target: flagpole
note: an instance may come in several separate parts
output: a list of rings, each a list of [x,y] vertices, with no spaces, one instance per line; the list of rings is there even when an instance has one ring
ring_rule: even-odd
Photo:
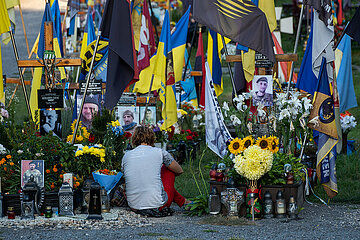
[[[294,49],[293,53],[295,54],[297,53],[297,49],[300,36],[302,21],[304,9],[305,1],[302,5],[300,14],[296,37]],[[294,65],[292,61],[291,63],[291,69],[288,81],[288,84],[286,94],[288,96],[290,90],[290,86],[292,81],[294,69]]]
[[[227,65],[229,72],[231,80],[234,93],[235,97],[237,97],[238,96],[236,91],[234,79],[233,73],[229,62],[227,62]],[[224,36],[220,36],[222,37],[222,41],[225,52],[226,59],[228,57],[228,53],[226,45]]]
[[[142,122],[143,125],[145,122],[146,113],[148,108],[148,102],[149,104],[150,99],[150,95],[153,82],[154,76],[154,74],[152,74],[150,85],[147,98],[146,99],[146,103],[145,107],[144,116]],[[148,100],[149,98],[149,101]]]
[[[198,25],[198,22],[194,23],[196,24],[195,27],[195,31],[192,37],[191,44],[189,51],[189,55],[185,65],[185,69],[183,74],[182,81],[186,80],[185,79],[187,68],[188,64],[190,60],[191,53],[193,46],[194,42],[197,29]],[[201,30],[200,32],[199,34],[201,34]],[[199,28],[201,29],[201,27]]]
[[[98,47],[99,41],[100,41],[101,31],[99,30],[95,45],[95,47],[91,62],[87,77],[86,84],[82,100],[79,112],[74,130],[73,135],[72,142],[70,143],[74,144],[77,132],[79,126],[79,122],[82,114],[82,110],[83,108],[86,95],[89,85],[90,81],[90,77],[92,72]]]
[[[30,106],[28,97],[25,86],[23,74],[20,67],[18,66],[19,75],[21,84],[23,89],[25,101],[26,103],[29,116],[29,120],[32,120],[32,115]],[[18,65],[19,58],[17,49],[14,36],[12,30],[13,32],[12,26],[10,26],[10,34],[11,40],[13,47],[14,54]]]

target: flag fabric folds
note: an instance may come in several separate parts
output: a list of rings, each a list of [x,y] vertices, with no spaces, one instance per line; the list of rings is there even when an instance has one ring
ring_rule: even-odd
[[[335,67],[337,86],[338,91],[339,95],[340,108],[340,112],[344,112],[349,109],[358,106],[354,89],[353,79],[352,72],[351,46],[351,40],[349,36],[345,34],[335,51]]]
[[[186,44],[187,33],[189,14],[189,8],[186,13],[182,17],[176,25],[175,30],[171,36],[169,40],[169,46],[173,53],[173,62],[175,78],[176,82],[181,80],[184,63],[185,44]],[[151,57],[149,66],[141,71],[139,76],[139,80],[134,87],[133,92],[146,93],[149,91],[151,80],[153,77],[153,82],[151,87],[151,91],[157,90],[161,88],[162,76],[156,73],[161,72],[161,68],[165,69],[165,65],[160,61],[158,55],[161,53],[157,50],[156,54]]]
[[[64,56],[63,45],[62,29],[61,24],[62,24],[58,0],[54,0],[51,5],[51,13],[53,21],[54,27],[56,30],[56,32],[55,32],[58,42],[58,43],[60,50],[61,56]]]
[[[222,38],[221,35],[209,29],[208,38],[208,43],[207,62],[208,62],[214,85],[215,90],[217,96],[221,95],[223,91],[223,81],[222,77],[221,60],[221,52],[223,48]],[[230,40],[226,38],[225,37],[225,42],[226,44],[231,41]]]
[[[85,53],[89,44],[96,40],[95,30],[94,26],[93,19],[91,12],[91,7],[89,7],[88,10],[87,18],[84,31],[81,49],[80,56],[80,58],[85,59]]]
[[[273,62],[275,62],[275,55],[273,49],[273,43],[267,20],[265,14],[249,0],[198,0],[194,2],[194,16],[195,20],[204,25],[209,27],[212,30],[235,41],[244,46],[248,47],[261,53],[268,57]]]
[[[337,130],[335,121],[334,102],[330,90],[326,65],[326,59],[323,58],[320,70],[319,78],[313,101],[313,108],[309,117],[309,127],[319,132],[317,162],[317,175],[329,197],[332,198],[337,194],[337,185],[335,171],[336,148],[335,146],[337,142]]]
[[[201,89],[198,89],[199,98],[200,99],[199,103],[200,107],[204,109],[205,107],[205,77],[206,79],[205,72],[205,57],[204,53],[203,42],[202,34],[200,31],[198,41],[198,48],[196,54],[195,63],[196,71],[200,71],[202,72],[202,76],[200,77],[195,77],[197,78],[197,82],[198,88],[201,86]]]
[[[192,102],[192,103],[197,109],[198,105],[197,95],[194,77],[190,75],[192,69],[190,61],[187,68],[186,76],[184,81],[180,81],[180,84],[182,88],[184,91],[185,92],[181,94],[181,102],[185,101],[188,102]],[[185,52],[185,60],[186,62],[188,58],[188,54],[186,50]]]
[[[151,24],[151,19],[148,7],[147,0],[144,0],[142,16],[141,22],[140,35],[139,49],[137,59],[138,67],[138,71],[141,72],[141,70],[149,66],[150,64],[150,58],[155,52],[155,42],[152,23]]]
[[[0,0],[0,35],[9,31],[10,27],[10,20],[8,15],[7,8],[5,2],[5,0]]]
[[[139,50],[139,46],[140,34],[142,14],[141,15],[142,7],[142,0],[134,0],[132,1],[131,2],[131,12],[132,22],[134,37],[134,45],[137,52]]]
[[[309,119],[309,123],[310,121],[309,127],[313,128],[313,129],[326,134],[335,139],[337,139],[337,132],[335,122],[334,109],[334,103],[333,99],[331,95],[329,82],[326,68],[325,63],[326,59],[324,57],[319,78],[313,100],[313,108],[310,114]]]
[[[345,33],[349,35],[353,39],[359,43],[360,43],[360,7],[358,7],[356,11],[356,12],[353,17],[350,21],[348,25],[345,30]]]
[[[157,51],[157,63],[155,68],[154,75],[161,77],[161,85],[159,95],[160,100],[162,103],[162,117],[164,121],[161,127],[162,131],[168,128],[177,122],[177,113],[175,83],[174,63],[172,50],[171,45],[170,24],[168,11],[166,11],[163,23],[162,30]]]
[[[101,36],[109,39],[108,59],[107,80],[105,98],[105,107],[111,109],[116,105],[126,87],[130,84],[136,75],[137,69],[136,56],[134,47],[134,43],[130,11],[130,4],[128,0],[108,0],[106,3],[102,19],[102,23],[100,28]]]
[[[227,153],[227,145],[226,143],[232,139],[230,134],[225,125],[222,113],[215,91],[208,62],[206,62],[205,65],[206,70],[205,93],[205,114],[206,136],[206,142],[209,148],[220,157],[223,158]]]
[[[315,11],[313,11],[311,27],[311,31],[308,39],[306,48],[299,72],[298,79],[296,84],[296,88],[303,90],[311,94],[315,92],[321,64],[322,57],[325,57],[327,61],[327,67],[328,77],[331,81],[333,77],[333,72],[332,63],[335,58],[335,54],[333,48],[333,25],[326,26],[319,18],[319,14]]]
[[[185,13],[177,23],[175,26],[175,30],[171,35],[171,46],[173,54],[174,62],[174,67],[175,81],[178,82],[178,81],[182,80],[182,75],[184,64],[184,56],[186,45],[187,36],[189,19],[190,11],[191,6],[190,6]]]
[[[15,18],[15,11],[14,7],[16,6],[20,6],[20,4],[19,0],[5,0],[5,4],[7,9],[9,20],[10,18],[10,23],[12,27],[14,34],[15,32],[16,25]],[[2,40],[4,44],[8,44],[10,41],[11,40],[10,33],[7,32],[2,35]]]
[[[7,10],[5,2],[5,0],[0,0],[0,35],[9,31],[10,25],[10,21]],[[0,45],[0,79],[1,77],[0,86],[0,101],[4,98],[3,79],[2,62],[1,47],[1,43]]]

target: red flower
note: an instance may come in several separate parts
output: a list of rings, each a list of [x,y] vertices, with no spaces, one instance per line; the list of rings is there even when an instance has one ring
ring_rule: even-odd
[[[192,136],[186,136],[187,141],[188,140],[192,140],[193,139]]]
[[[125,132],[125,138],[128,139],[133,135],[129,132]]]
[[[183,134],[186,132],[183,130],[181,130],[180,133]]]
[[[200,135],[196,132],[193,132],[193,136],[198,137]]]
[[[95,136],[91,133],[90,132],[89,138],[90,139],[88,139],[90,143],[94,143],[95,141]]]
[[[40,137],[41,137],[41,136],[40,132],[35,132],[35,136]]]
[[[185,131],[189,134],[193,134],[192,133],[190,129],[188,129]]]

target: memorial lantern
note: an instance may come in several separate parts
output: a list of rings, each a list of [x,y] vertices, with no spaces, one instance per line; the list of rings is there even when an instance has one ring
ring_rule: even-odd
[[[61,187],[58,194],[59,196],[59,215],[62,216],[74,216],[74,211],[73,213],[74,205],[73,190],[68,182],[64,182]]]
[[[220,197],[217,191],[216,187],[213,187],[211,192],[209,196],[209,213],[213,215],[219,214],[221,210],[221,206]]]
[[[102,212],[105,213],[106,213],[110,212],[110,200],[104,187],[101,187],[101,204]]]
[[[40,214],[39,207],[40,209],[44,200],[44,190],[39,187],[34,180],[34,178],[31,174],[29,181],[25,184],[23,188],[20,196],[21,200],[21,218],[24,219],[34,219],[34,214]]]
[[[291,195],[289,201],[288,212],[290,219],[297,219],[298,215],[298,207],[296,202],[294,196]]]
[[[286,205],[284,196],[282,191],[280,189],[277,193],[276,200],[276,218],[285,218],[286,216]]]
[[[87,219],[92,219],[101,220],[102,218],[102,214],[101,216],[102,211],[101,204],[101,187],[99,183],[95,182],[93,182],[90,187],[89,198],[89,203],[88,214]]]
[[[264,218],[272,218],[274,217],[273,212],[273,203],[271,193],[269,191],[265,191],[267,192],[264,195]]]

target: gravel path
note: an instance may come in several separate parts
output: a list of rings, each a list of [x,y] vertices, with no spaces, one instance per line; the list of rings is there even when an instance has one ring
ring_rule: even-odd
[[[122,239],[359,239],[360,231],[360,205],[334,205],[329,208],[323,205],[313,205],[305,204],[305,209],[301,212],[299,220],[276,219],[267,219],[259,220],[253,223],[245,219],[236,220],[238,223],[219,216],[191,217],[186,216],[179,208],[173,216],[159,219],[153,218],[144,218],[126,210],[122,209],[115,210],[102,221],[83,221],[81,216],[74,220],[65,219],[61,220],[46,220],[40,217],[33,221],[0,219],[0,237],[7,239],[96,239],[103,237],[109,239],[113,238]],[[225,226],[231,222],[234,225]]]

